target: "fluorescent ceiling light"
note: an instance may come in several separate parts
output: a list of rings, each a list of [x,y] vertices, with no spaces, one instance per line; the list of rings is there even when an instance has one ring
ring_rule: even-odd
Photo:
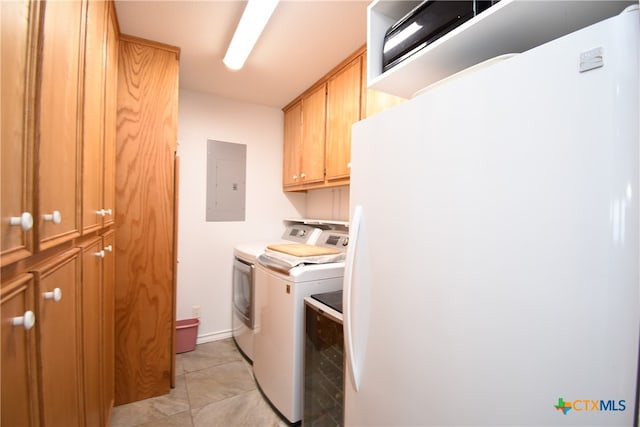
[[[246,6],[237,28],[223,60],[224,64],[229,68],[235,70],[239,70],[244,64],[248,56],[271,16],[279,0],[249,0]]]

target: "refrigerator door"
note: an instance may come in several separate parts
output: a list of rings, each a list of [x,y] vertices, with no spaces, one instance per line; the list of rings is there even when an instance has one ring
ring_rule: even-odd
[[[348,254],[345,284],[345,335],[349,335],[347,367],[345,425],[631,425],[635,411],[640,313],[639,270],[639,206],[638,13],[636,9],[464,77],[434,87],[408,102],[353,125],[350,207],[360,215],[356,248]]]

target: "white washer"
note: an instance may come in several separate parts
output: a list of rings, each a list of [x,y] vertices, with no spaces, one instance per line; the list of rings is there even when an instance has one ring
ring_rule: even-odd
[[[232,336],[241,353],[251,362],[253,358],[255,314],[255,268],[257,257],[264,252],[265,247],[274,241],[268,242],[258,242],[238,244],[234,249],[234,255],[232,279],[232,292],[233,296],[232,307]],[[287,221],[280,243],[314,243],[321,233],[321,229],[292,221]]]
[[[256,312],[253,371],[255,379],[263,393],[275,408],[292,424],[301,420],[302,412],[302,399],[304,352],[304,299],[309,295],[343,289],[344,261],[319,264],[307,264],[294,267],[287,271],[264,262],[264,256],[259,256],[256,266],[256,285],[258,306]],[[317,245],[346,251],[348,236],[346,231],[327,230],[322,232]]]

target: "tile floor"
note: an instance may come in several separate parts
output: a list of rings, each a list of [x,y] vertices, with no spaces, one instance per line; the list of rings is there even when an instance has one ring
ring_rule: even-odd
[[[169,394],[115,407],[112,416],[111,427],[131,427],[135,426],[154,427],[268,426],[279,427],[287,426],[271,408],[258,389],[252,375],[251,365],[247,363],[237,349],[232,339],[228,339],[198,345],[194,351],[180,354],[176,358],[176,386]]]

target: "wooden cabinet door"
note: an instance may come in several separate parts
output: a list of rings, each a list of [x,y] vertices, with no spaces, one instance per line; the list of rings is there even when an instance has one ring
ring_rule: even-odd
[[[25,214],[25,227],[33,218],[31,166],[32,162],[34,106],[35,105],[37,37],[41,1],[28,0],[0,1],[0,52],[2,65],[0,84],[1,139],[0,168],[1,177],[0,226],[1,265],[5,265],[31,255],[32,251],[32,231],[23,229],[22,224],[11,225],[10,218],[20,218]]]
[[[380,112],[393,107],[405,101],[404,98],[399,97],[375,90],[371,89],[366,90],[365,117],[369,117]]]
[[[103,218],[103,226],[106,227],[114,224],[115,212],[115,193],[116,183],[115,179],[116,143],[117,86],[118,68],[118,42],[117,21],[114,3],[110,0],[108,8],[106,51],[105,113],[104,118],[104,151],[103,166],[104,170],[103,187],[103,207],[105,211],[105,215]]]
[[[106,74],[105,67],[107,2],[100,0],[88,0],[84,58],[84,76],[83,131],[82,206],[82,225],[83,233],[88,233],[101,228],[105,214],[103,201],[104,175],[105,85]]]
[[[114,345],[115,341],[114,336],[114,309],[115,298],[114,294],[115,280],[115,232],[111,230],[103,236],[103,249],[105,252],[105,256],[103,260],[103,271],[102,302],[103,314],[102,319],[103,341],[103,354],[104,358],[102,366],[103,384],[103,403],[102,405],[104,413],[103,418],[105,425],[110,425],[110,418],[111,410],[114,405],[114,360],[115,356]]]
[[[41,70],[39,92],[37,159],[37,216],[34,220],[38,227],[40,249],[45,249],[79,236],[80,211],[79,200],[81,155],[80,132],[82,128],[81,117],[79,113],[79,98],[82,79],[83,16],[85,9],[85,3],[80,1],[46,1],[42,31]]]
[[[284,134],[283,157],[283,186],[286,187],[294,185],[299,185],[300,164],[302,151],[302,142],[301,125],[302,115],[301,102],[298,102],[284,112]]]
[[[305,184],[324,181],[324,173],[326,122],[326,84],[323,84],[302,99],[302,148],[300,174],[299,173],[300,184]]]
[[[44,426],[85,426],[81,394],[83,389],[81,373],[80,325],[81,277],[81,261],[79,249],[73,249],[51,259],[45,265],[35,268],[32,272],[35,277],[37,333],[40,370],[40,393],[41,421]]]
[[[31,274],[24,274],[7,283],[3,283],[0,293],[0,310],[2,321],[1,331],[2,335],[2,352],[1,365],[2,369],[1,384],[1,415],[0,424],[4,426],[23,426],[27,427],[39,425],[37,407],[37,382],[35,340],[35,325],[30,328],[28,324],[13,326],[13,319],[24,316],[27,311],[35,312],[33,281]]]
[[[327,102],[326,168],[327,180],[346,178],[350,176],[351,126],[360,119],[361,84],[362,64],[361,57],[358,57],[335,75],[328,80]]]
[[[101,237],[97,237],[82,245],[82,330],[84,397],[85,419],[86,425],[97,426],[105,425],[102,419],[103,413],[102,407],[103,401],[102,393],[104,388],[103,382],[102,367],[104,359],[103,353],[102,332],[103,309],[102,304],[103,288],[103,264],[105,256]]]

